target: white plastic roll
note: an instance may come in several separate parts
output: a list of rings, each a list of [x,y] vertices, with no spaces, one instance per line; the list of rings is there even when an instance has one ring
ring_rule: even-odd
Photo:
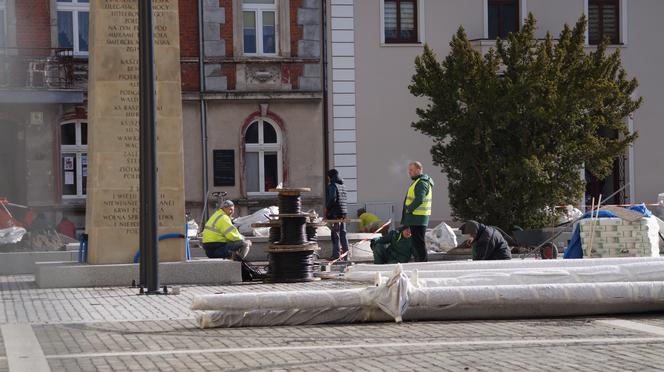
[[[629,257],[627,258],[600,258],[556,260],[515,259],[511,260],[483,261],[441,262],[442,261],[430,262],[419,262],[400,264],[404,271],[419,270],[435,271],[446,270],[491,269],[512,268],[543,267],[570,267],[593,266],[600,266],[622,264],[641,262],[664,261],[664,257]],[[360,264],[347,268],[348,272],[370,271],[393,272],[398,264],[376,265],[372,264]]]

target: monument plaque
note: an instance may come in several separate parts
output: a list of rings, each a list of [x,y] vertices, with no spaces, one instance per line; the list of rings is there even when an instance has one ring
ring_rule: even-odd
[[[89,236],[88,264],[131,263],[139,247],[139,121],[138,2],[134,0],[99,0],[90,2],[89,113],[89,172],[87,190],[86,229]],[[158,207],[159,235],[174,233],[184,234],[185,219],[182,125],[182,108],[180,77],[178,0],[154,0],[154,32],[157,117]],[[181,238],[159,241],[159,261],[180,261],[185,259],[185,243]]]

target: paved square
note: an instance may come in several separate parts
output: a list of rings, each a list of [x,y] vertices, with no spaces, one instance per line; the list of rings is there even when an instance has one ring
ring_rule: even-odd
[[[43,370],[64,371],[212,371],[223,370],[242,371],[265,370],[277,371],[420,370],[478,371],[515,370],[536,370],[543,371],[580,370],[589,371],[658,370],[664,366],[664,316],[654,314],[633,316],[495,321],[468,321],[385,323],[218,329],[198,329],[194,320],[194,312],[189,309],[193,295],[215,293],[341,288],[350,288],[353,284],[331,281],[295,284],[249,284],[230,286],[185,286],[177,296],[138,296],[135,288],[36,289],[31,276],[0,276],[0,286],[3,309],[0,313],[0,322],[4,334],[14,327],[25,330],[25,340],[35,352],[37,366],[41,358]],[[17,340],[5,340],[0,337],[0,372],[12,370],[26,362],[26,356],[17,352]],[[38,372],[40,368],[31,368],[29,372]]]

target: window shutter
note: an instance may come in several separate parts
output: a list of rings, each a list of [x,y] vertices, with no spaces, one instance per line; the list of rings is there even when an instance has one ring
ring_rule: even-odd
[[[384,4],[384,17],[385,39],[388,40],[397,38],[397,5],[396,0],[386,0]]]

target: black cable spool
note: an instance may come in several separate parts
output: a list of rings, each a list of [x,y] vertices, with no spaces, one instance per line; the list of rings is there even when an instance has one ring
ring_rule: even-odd
[[[271,252],[269,262],[271,275],[270,280],[274,282],[314,281],[314,255],[312,251],[298,251],[294,252]]]
[[[276,243],[280,240],[281,236],[281,227],[279,226],[271,226],[269,232],[268,241],[271,243]]]
[[[312,242],[316,242],[317,240],[317,226],[314,224],[307,224],[306,227],[306,231],[307,241]]]
[[[279,213],[284,214],[297,214],[301,213],[301,199],[299,195],[279,195],[278,199]]]
[[[307,243],[306,226],[306,216],[294,216],[292,217],[279,217],[282,222],[279,244],[284,245],[301,245]]]

